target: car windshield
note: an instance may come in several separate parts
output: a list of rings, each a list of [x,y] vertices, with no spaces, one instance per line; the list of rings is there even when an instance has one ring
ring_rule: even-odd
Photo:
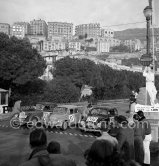
[[[105,109],[97,108],[95,108],[91,110],[90,113],[90,114],[94,115],[94,114],[107,115],[108,115],[108,111]]]
[[[60,114],[61,115],[66,114],[67,110],[67,108],[63,107],[56,107],[55,109],[54,107],[53,114]]]

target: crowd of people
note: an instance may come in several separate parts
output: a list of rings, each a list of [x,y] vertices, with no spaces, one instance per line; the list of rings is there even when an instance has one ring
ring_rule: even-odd
[[[144,116],[143,112],[139,111],[133,116],[134,124],[130,124],[125,116],[120,115],[115,117],[115,127],[111,129],[105,127],[105,124],[101,124],[101,128],[102,132],[101,136],[96,139],[93,143],[90,148],[86,150],[83,156],[85,159],[85,165],[88,166],[146,166],[150,165],[150,152],[149,147],[151,139],[151,129],[149,123]],[[44,129],[34,129],[30,134],[30,146],[32,151],[27,161],[23,162],[20,166],[76,166],[76,161],[69,159],[61,153],[61,148],[59,142],[53,141],[47,144],[47,136]]]

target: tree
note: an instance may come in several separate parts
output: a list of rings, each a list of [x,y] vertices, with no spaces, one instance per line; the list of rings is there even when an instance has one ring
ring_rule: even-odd
[[[123,59],[122,61],[122,65],[130,66],[131,67],[133,65],[140,65],[140,61],[139,58],[132,58],[128,59]]]
[[[85,33],[84,38],[86,39],[88,37],[87,33]]]
[[[83,35],[79,35],[78,37],[80,40],[84,39],[84,36]]]
[[[111,52],[130,52],[130,51],[129,47],[126,46],[122,44],[118,45],[120,46],[115,46],[111,48]]]
[[[62,79],[63,78],[59,79],[55,79],[50,82],[46,87],[44,95],[44,102],[45,100],[48,101],[58,103],[62,103],[77,102],[79,99],[80,93],[80,89],[75,86],[75,85],[71,83],[73,82],[70,82],[70,80],[66,78],[67,79]]]
[[[1,58],[0,65],[0,76],[1,84],[6,83],[8,87],[5,88],[8,88],[13,85],[23,85],[30,81],[32,81],[36,79],[43,74],[46,67],[46,63],[42,56],[38,53],[36,49],[33,49],[31,45],[28,41],[29,40],[23,39],[21,40],[14,37],[9,38],[8,36],[2,33],[0,33],[0,60]]]
[[[72,59],[68,57],[67,57],[60,60],[55,63],[55,67],[56,69],[53,74],[56,79],[61,78],[66,79],[64,78],[69,78],[70,81],[77,87],[81,88],[83,84],[89,85],[94,87],[95,86],[101,86],[103,82],[100,76],[99,68],[94,62],[87,59]]]

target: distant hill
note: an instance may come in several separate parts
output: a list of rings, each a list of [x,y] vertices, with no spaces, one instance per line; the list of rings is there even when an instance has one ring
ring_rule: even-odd
[[[143,42],[144,41],[146,41],[146,28],[137,28],[133,29],[129,29],[121,31],[115,31],[114,33],[114,37],[121,40],[139,39]],[[155,36],[159,36],[159,28],[155,28],[154,30]]]

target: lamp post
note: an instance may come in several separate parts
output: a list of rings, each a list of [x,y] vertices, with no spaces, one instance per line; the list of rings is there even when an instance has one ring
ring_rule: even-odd
[[[146,18],[147,24],[147,34],[146,38],[147,40],[147,54],[150,55],[150,28],[151,20],[152,12],[152,8],[149,6],[147,6],[144,10],[143,12]]]
[[[146,37],[147,45],[147,49],[146,54],[142,55],[140,59],[140,63],[144,66],[149,66],[151,63],[153,59],[150,52],[150,28],[152,13],[152,8],[151,6],[147,6],[143,11],[144,14],[146,18],[147,26],[147,32]]]
[[[142,55],[140,59],[140,63],[144,66],[148,66],[152,63],[153,59],[150,51],[150,27],[152,16],[152,8],[151,6],[147,6],[143,11],[144,15],[146,18],[147,25],[147,29],[146,33],[147,31],[146,37],[147,45],[146,54]],[[147,105],[147,90],[146,92],[145,105]]]

